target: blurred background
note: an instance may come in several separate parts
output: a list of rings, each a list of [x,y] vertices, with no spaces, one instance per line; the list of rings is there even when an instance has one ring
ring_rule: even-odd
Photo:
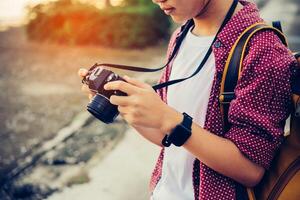
[[[151,0],[4,0],[0,0],[0,156],[0,199],[41,199],[60,200],[64,199],[139,200],[148,199],[148,182],[158,154],[159,148],[145,141],[119,118],[113,125],[105,125],[92,117],[86,112],[87,98],[81,91],[81,81],[77,76],[77,70],[82,67],[88,68],[96,62],[107,62],[154,68],[164,65],[168,39],[176,26]],[[268,21],[281,20],[292,50],[300,50],[300,0],[256,0],[262,15]],[[119,74],[128,74],[148,83],[153,84],[158,80],[160,73],[137,73],[115,70]]]

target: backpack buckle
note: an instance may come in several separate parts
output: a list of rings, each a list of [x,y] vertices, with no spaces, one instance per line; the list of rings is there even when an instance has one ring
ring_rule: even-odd
[[[230,104],[230,103],[234,98],[235,100],[235,93],[233,92],[223,92],[219,97],[219,102],[222,104]]]

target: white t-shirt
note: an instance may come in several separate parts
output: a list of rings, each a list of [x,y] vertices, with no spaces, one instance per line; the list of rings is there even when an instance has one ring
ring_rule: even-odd
[[[162,171],[162,176],[153,192],[151,199],[154,200],[194,200],[194,194],[192,177],[193,167],[195,156],[182,147],[177,147],[173,145],[165,149]],[[168,87],[167,100],[169,105],[181,113],[185,112],[193,117],[193,121],[202,127],[204,126],[207,108],[215,71],[215,60],[213,52],[199,73],[192,78],[180,83]],[[190,30],[181,46],[179,51],[174,61],[171,72],[170,79],[171,80],[188,77],[195,71],[203,59],[211,44],[213,37],[201,37],[195,36]]]

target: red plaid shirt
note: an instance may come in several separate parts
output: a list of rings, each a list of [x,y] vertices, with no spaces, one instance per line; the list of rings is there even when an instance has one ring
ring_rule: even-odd
[[[271,31],[264,31],[257,34],[252,38],[249,45],[248,52],[243,62],[243,72],[235,90],[236,99],[232,101],[229,111],[229,120],[231,124],[231,129],[227,132],[224,131],[222,123],[222,116],[220,110],[219,97],[222,74],[223,74],[225,63],[231,48],[239,36],[246,28],[255,23],[264,21],[260,18],[256,5],[243,0],[239,0],[245,6],[228,23],[217,37],[218,38],[213,47],[213,51],[216,61],[216,70],[207,110],[204,128],[213,134],[227,138],[236,144],[240,151],[250,160],[268,169],[275,153],[283,140],[284,127],[285,121],[290,113],[291,97],[291,83],[292,70],[296,62],[291,53],[281,42],[277,36]],[[232,179],[221,174],[215,171],[196,159],[194,163],[193,174],[194,195],[196,200],[204,200],[213,199],[217,200],[228,199],[243,199],[240,195],[245,194],[244,187]],[[164,147],[162,149],[153,173],[150,184],[150,191],[153,191],[161,176],[164,152]],[[173,35],[169,44],[168,55],[169,57],[175,45],[175,38],[181,33],[179,28]],[[169,79],[172,63],[172,61],[162,74],[160,82],[164,82]],[[167,88],[163,88],[159,93],[162,99],[166,102],[167,92]],[[223,155],[225,159],[231,155]]]

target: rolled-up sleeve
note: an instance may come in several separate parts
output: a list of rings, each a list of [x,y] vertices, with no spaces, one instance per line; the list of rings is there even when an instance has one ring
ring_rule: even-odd
[[[244,68],[235,90],[236,99],[231,102],[228,117],[231,127],[227,133],[225,133],[225,137],[231,140],[248,159],[268,169],[276,151],[282,142],[284,137],[284,130],[285,122],[290,113],[291,103],[291,68],[295,65],[295,61],[290,51],[282,45],[277,37],[271,32],[267,31],[256,35],[252,40],[248,53],[243,63]]]

